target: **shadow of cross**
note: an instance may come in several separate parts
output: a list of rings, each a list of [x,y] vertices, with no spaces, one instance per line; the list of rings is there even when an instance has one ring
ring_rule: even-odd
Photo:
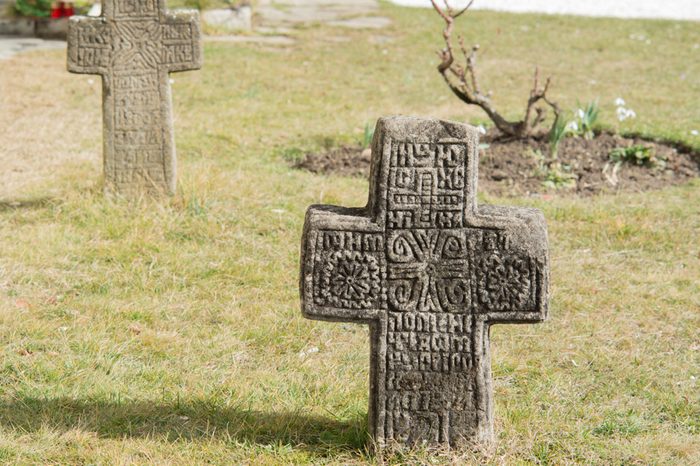
[[[105,189],[109,192],[130,195],[146,192],[173,194],[176,181],[176,160],[172,116],[169,72],[199,69],[202,63],[201,36],[197,11],[165,11],[165,0],[103,0],[103,17],[74,16],[70,19],[68,35],[68,70],[74,73],[97,74],[102,75],[103,91],[103,121]]]
[[[303,233],[300,289],[303,315],[311,319],[368,323],[370,327],[371,341],[369,426],[377,445],[393,445],[482,443],[493,440],[493,411],[489,345],[489,325],[496,323],[534,323],[546,319],[548,300],[548,252],[546,226],[542,214],[534,209],[476,205],[478,135],[472,127],[444,121],[406,117],[380,118],[374,136],[369,200],[365,209],[315,205],[308,209]]]

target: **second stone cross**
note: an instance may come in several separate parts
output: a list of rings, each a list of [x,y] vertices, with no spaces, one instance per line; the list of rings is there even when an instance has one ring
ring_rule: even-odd
[[[168,12],[165,8],[165,0],[103,0],[103,15],[97,18],[80,16],[71,18],[68,35],[68,70],[74,73],[97,74],[102,75],[103,93],[103,140],[105,187],[107,192],[129,196],[144,192],[173,194],[176,186],[176,160],[172,116],[170,83],[168,73],[201,68],[202,61],[201,35],[197,11]]]

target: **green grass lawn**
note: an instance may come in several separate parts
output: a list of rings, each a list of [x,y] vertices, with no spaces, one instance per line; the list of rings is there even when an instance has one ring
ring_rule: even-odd
[[[203,71],[172,75],[180,176],[179,195],[163,203],[106,200],[101,193],[101,91],[93,77],[67,74],[62,52],[30,53],[2,63],[0,73],[0,149],[16,159],[41,161],[14,175],[3,174],[0,207],[0,462],[25,464],[380,463],[367,449],[368,333],[364,326],[307,321],[300,316],[297,282],[301,227],[307,205],[322,202],[358,207],[366,202],[367,180],[318,176],[289,169],[289,159],[302,151],[362,139],[365,123],[387,114],[415,114],[482,123],[484,116],[452,98],[435,69],[442,22],[430,11],[384,7],[394,24],[384,31],[345,31],[319,26],[300,30],[295,47],[279,48],[246,44],[206,43]],[[552,266],[551,320],[541,325],[492,328],[497,444],[491,452],[417,452],[385,458],[391,464],[487,462],[498,463],[699,464],[700,452],[700,182],[661,191],[581,199],[480,199],[485,202],[534,206],[543,209],[549,225]],[[697,23],[570,18],[473,12],[460,26],[468,41],[481,43],[482,86],[492,88],[498,106],[513,117],[522,111],[534,64],[555,77],[552,94],[566,109],[599,98],[603,126],[681,141],[700,149],[700,109],[700,30]],[[614,115],[614,98],[623,97],[639,117],[620,126]]]

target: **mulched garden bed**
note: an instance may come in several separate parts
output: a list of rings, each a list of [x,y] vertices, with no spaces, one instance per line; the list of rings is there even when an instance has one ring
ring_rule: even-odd
[[[700,154],[694,154],[686,147],[651,141],[638,138],[628,138],[608,133],[602,133],[590,140],[579,137],[568,137],[561,142],[558,154],[558,160],[564,173],[571,173],[574,182],[555,188],[546,185],[547,173],[536,153],[548,154],[548,142],[539,140],[517,141],[499,139],[489,134],[483,136],[480,154],[479,190],[498,196],[535,196],[546,194],[589,196],[600,193],[637,192],[658,189],[668,186],[683,184],[700,175]],[[325,152],[308,154],[294,166],[316,173],[368,177],[370,162],[370,152],[357,146],[342,146]],[[613,149],[630,147],[640,145],[652,148],[657,159],[664,160],[663,164],[652,167],[623,162],[615,171],[615,163],[610,161],[610,153]]]

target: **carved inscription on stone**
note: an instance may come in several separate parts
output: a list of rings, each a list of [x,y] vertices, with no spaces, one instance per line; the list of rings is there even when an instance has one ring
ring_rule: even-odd
[[[75,17],[71,19],[68,40],[68,68],[70,72],[99,74],[103,76],[104,148],[106,190],[128,195],[145,191],[171,193],[175,190],[176,166],[168,73],[201,68],[201,41],[197,12],[182,12],[175,14],[167,13],[162,0],[108,0],[103,3],[104,16],[99,18]]]
[[[319,305],[354,308],[364,308],[381,305],[384,279],[382,275],[385,268],[383,261],[383,235],[355,232],[324,230],[317,235],[318,265],[315,269],[317,276],[315,282],[317,286],[313,297]]]
[[[137,18],[141,18],[150,16],[154,17],[158,15],[158,0],[114,0],[114,7],[115,17],[120,18],[126,18],[130,17]]]
[[[461,226],[464,203],[464,169],[466,145],[456,143],[414,143],[397,141],[392,144],[391,153],[391,167],[389,175],[389,200],[387,225],[391,228],[416,228],[436,226],[447,228],[454,226]]]
[[[304,230],[301,280],[302,310],[307,317],[324,320],[359,321],[372,324],[372,370],[370,414],[370,430],[380,445],[391,443],[411,445],[489,441],[493,435],[488,325],[500,322],[539,322],[547,316],[547,253],[546,230],[541,214],[535,210],[475,206],[477,136],[474,130],[458,123],[400,117],[379,120],[373,148],[371,193],[367,208],[359,210],[325,206],[310,207]]]

